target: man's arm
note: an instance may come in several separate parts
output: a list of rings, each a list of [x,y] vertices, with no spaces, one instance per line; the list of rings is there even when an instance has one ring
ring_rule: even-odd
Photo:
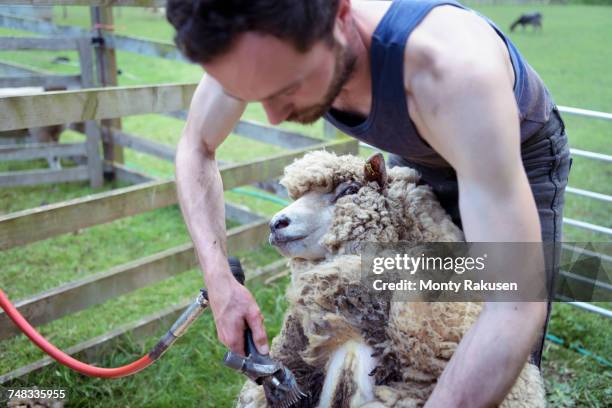
[[[512,89],[513,73],[508,67],[507,51],[500,46],[501,41],[490,27],[473,15],[466,15],[464,11],[439,7],[425,20],[420,34],[408,40],[407,55],[420,56],[407,65],[405,78],[410,114],[420,133],[454,168],[458,176],[460,213],[467,241],[492,242],[541,242],[540,225],[536,207],[521,160],[519,117]],[[525,363],[544,321],[546,310],[545,304],[537,302],[507,303],[487,303],[476,323],[463,338],[440,378],[427,407],[453,407],[458,406],[481,407],[497,405],[504,399]],[[543,271],[541,264],[530,270]]]
[[[219,340],[235,352],[244,353],[244,330],[246,321],[251,329],[259,351],[265,354],[268,350],[267,339],[263,324],[263,318],[254,299],[247,289],[236,281],[229,269],[227,258],[226,236],[224,202],[222,181],[215,159],[215,151],[231,131],[245,109],[245,104],[229,97],[224,94],[220,85],[212,78],[205,75],[198,86],[192,100],[186,124],[176,152],[176,180],[179,203],[201,266],[208,291],[211,309],[214,315]]]

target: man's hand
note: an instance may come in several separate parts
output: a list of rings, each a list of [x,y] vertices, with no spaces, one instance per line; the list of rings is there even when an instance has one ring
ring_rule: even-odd
[[[210,306],[214,316],[217,333],[219,340],[234,352],[244,355],[245,350],[244,339],[244,332],[248,325],[251,330],[255,344],[260,354],[268,354],[269,350],[267,336],[263,324],[263,317],[255,300],[247,288],[239,283],[230,274],[228,279],[223,278],[212,281],[207,285]],[[222,276],[229,276],[225,272]]]

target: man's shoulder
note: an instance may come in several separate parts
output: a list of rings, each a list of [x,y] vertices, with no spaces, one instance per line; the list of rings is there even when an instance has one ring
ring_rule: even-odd
[[[411,90],[411,84],[422,75],[438,77],[450,71],[460,80],[463,75],[470,75],[472,70],[503,69],[507,72],[509,76],[514,76],[508,51],[504,41],[486,20],[472,11],[449,5],[440,5],[431,10],[408,37],[404,53],[404,83],[407,91]]]

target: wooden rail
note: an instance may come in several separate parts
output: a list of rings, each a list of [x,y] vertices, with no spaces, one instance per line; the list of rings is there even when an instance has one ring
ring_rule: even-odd
[[[21,37],[10,37],[0,36],[0,51],[15,50],[75,50],[78,46],[78,41],[74,38],[43,38]]]
[[[109,46],[119,50],[152,57],[155,57],[182,62],[188,62],[173,43],[157,41],[137,37],[115,34],[111,35],[102,33],[102,37]],[[92,33],[85,29],[73,26],[63,26],[40,20],[18,16],[9,15],[0,13],[0,26],[7,28],[32,32],[45,35],[56,36],[81,37],[91,37]]]
[[[306,147],[319,143],[323,140],[309,136],[303,135],[299,133],[285,130],[281,128],[268,126],[260,123],[243,119],[238,122],[232,131],[235,134],[265,143],[272,144],[281,147],[291,149]],[[169,112],[163,115],[183,120],[186,120],[187,112],[183,110],[181,111]]]
[[[121,181],[124,181],[130,184],[140,184],[149,182],[154,180],[154,178],[148,175],[136,170],[127,167],[123,165],[118,163],[114,163],[105,161],[103,164],[104,171],[115,174],[115,178]]]
[[[115,129],[111,129],[108,131],[103,133],[103,139],[106,140],[112,139],[114,143],[125,147],[133,149],[139,152],[151,155],[167,161],[173,162],[175,157],[176,151],[174,147],[165,145],[139,136],[134,135]]]
[[[64,5],[101,6],[125,6],[148,7],[162,7],[166,5],[166,0],[10,0],[8,4],[15,5],[24,5],[43,6]]]
[[[105,35],[104,38],[110,42],[116,49],[123,51],[151,57],[161,58],[186,63],[190,62],[181,54],[179,49],[172,43],[164,42],[124,35],[115,35],[111,36]]]
[[[0,98],[0,131],[4,131],[34,127],[104,119],[110,119],[133,115],[151,113],[159,113],[184,109],[188,107],[197,84],[193,83],[150,86],[120,87],[99,88],[74,91],[66,91],[48,92],[40,94]]]
[[[85,278],[65,284],[16,303],[16,307],[33,326],[42,325],[64,316],[104,302],[109,299],[119,296],[179,274],[197,266],[197,259],[194,252],[193,245],[189,243],[112,268],[107,271],[92,275]],[[265,219],[228,230],[228,250],[232,253],[255,249],[265,240],[269,232],[268,221]],[[0,341],[21,333],[4,312],[0,312]]]
[[[87,154],[86,143],[68,143],[64,144],[52,143],[39,143],[35,144],[2,145],[0,145],[0,161],[11,160],[29,160],[41,158],[56,157],[84,156]]]
[[[265,218],[259,214],[252,212],[246,207],[227,202],[225,204],[225,211],[226,219],[234,221],[240,224],[248,224],[256,221],[260,221]],[[108,167],[113,167],[119,180],[125,181],[131,184],[139,184],[156,180],[152,177],[119,164],[104,163],[105,170],[110,168]]]
[[[59,203],[0,216],[0,250],[6,249],[95,225],[106,223],[121,218],[138,214],[177,203],[174,181],[164,180],[151,182],[75,199]],[[262,180],[267,180],[282,175],[284,167],[310,150],[325,149],[341,154],[357,153],[357,143],[349,138],[320,144],[267,158],[240,164],[233,164],[220,169],[225,190]]]
[[[58,183],[89,180],[88,166],[78,166],[74,167],[61,169],[46,169],[36,170],[16,171],[0,173],[0,187],[13,186],[27,186],[45,184]]]
[[[28,87],[34,86],[43,87],[57,87],[76,88],[81,86],[81,75],[23,75],[21,76],[9,76],[0,78],[0,88],[5,88]]]
[[[288,131],[277,127],[266,126],[252,121],[245,120],[241,120],[235,127],[233,131],[236,134],[253,139],[261,142],[275,145],[281,147],[291,149],[307,147],[321,142],[321,140],[300,134],[300,133]]]
[[[28,75],[32,74],[49,75],[53,75],[53,72],[45,72],[41,70],[35,69],[31,67],[20,64],[14,63],[15,62],[0,61],[0,70],[1,70],[7,73],[7,75]]]
[[[89,360],[93,360],[106,351],[118,341],[128,336],[136,340],[153,336],[163,329],[168,329],[193,299],[184,299],[177,304],[133,322],[129,323],[109,332],[78,344],[65,350],[68,354]],[[0,384],[3,384],[41,369],[54,363],[53,359],[46,357],[32,363],[9,372],[0,376]],[[246,275],[246,282],[254,280],[260,281],[265,280],[272,276],[279,276],[286,272],[287,268],[286,261],[282,260],[273,263]]]
[[[140,339],[153,335],[162,328],[169,328],[172,323],[176,320],[187,306],[191,303],[192,299],[185,299],[177,304],[142,318],[136,321],[123,325],[118,328],[104,334],[85,341],[64,350],[68,354],[91,360],[95,359],[119,340],[125,338],[129,335],[132,339]],[[45,357],[30,364],[23,366],[4,374],[0,375],[0,385],[10,381],[34,372],[54,363],[56,361],[49,357]]]

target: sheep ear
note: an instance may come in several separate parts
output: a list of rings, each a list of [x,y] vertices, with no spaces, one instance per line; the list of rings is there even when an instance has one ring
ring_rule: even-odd
[[[366,161],[364,168],[364,174],[366,182],[375,181],[379,184],[380,187],[385,187],[387,183],[387,175],[385,163],[382,153],[378,152],[369,157]]]

